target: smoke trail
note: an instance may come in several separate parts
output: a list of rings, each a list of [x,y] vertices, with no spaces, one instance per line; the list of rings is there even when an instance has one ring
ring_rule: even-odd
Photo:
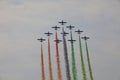
[[[69,65],[68,54],[67,48],[66,39],[64,33],[64,28],[62,29],[63,31],[63,44],[64,52],[64,56],[66,68],[66,74],[67,80],[71,80],[70,71]]]
[[[52,72],[52,68],[51,59],[50,46],[50,41],[48,36],[48,58],[49,66],[49,70],[50,80],[53,80]]]
[[[42,42],[41,44],[41,64],[42,68],[41,66],[42,76],[42,80],[45,80],[45,76],[44,67],[44,62],[43,53]]]
[[[82,48],[80,36],[79,34],[79,40],[80,52],[81,62],[82,68],[83,80],[87,80],[86,72],[85,69],[84,61],[83,57]]]
[[[76,65],[75,62],[74,49],[73,41],[71,41],[71,45],[72,57],[72,68],[73,76],[73,80],[78,80],[77,75]],[[70,30],[70,34],[71,40],[73,40],[72,36],[72,32]]]
[[[91,65],[89,55],[87,43],[87,41],[85,39],[86,50],[88,63],[89,71],[90,76],[90,80],[93,80],[93,77]]]
[[[58,41],[56,41],[56,54],[57,64],[58,76],[58,80],[62,80],[61,70],[60,66],[60,62],[59,53],[58,45]],[[56,40],[58,40],[57,33],[56,31]]]

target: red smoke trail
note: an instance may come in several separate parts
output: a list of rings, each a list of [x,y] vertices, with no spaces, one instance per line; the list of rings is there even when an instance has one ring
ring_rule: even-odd
[[[58,41],[57,33],[56,31],[56,54],[57,64],[58,76],[58,80],[62,80],[61,70],[60,65],[60,61],[59,54],[58,43],[57,39]]]
[[[52,68],[51,59],[50,46],[50,41],[48,36],[48,60],[49,64],[48,62],[49,66],[49,70],[50,80],[53,80],[52,72]]]
[[[41,45],[41,64],[42,68],[41,66],[42,76],[42,80],[45,80],[45,76],[44,67],[44,63],[43,52],[42,43]]]

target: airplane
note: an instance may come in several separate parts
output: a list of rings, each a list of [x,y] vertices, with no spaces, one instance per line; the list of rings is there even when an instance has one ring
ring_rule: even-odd
[[[60,23],[62,25],[63,25],[68,22],[64,22],[63,19],[61,22],[57,22]]]
[[[83,37],[81,38],[85,40],[90,39],[90,38],[85,36]]]
[[[82,32],[84,32],[79,29],[76,31],[74,32],[77,32],[79,34]]]
[[[48,36],[52,35],[54,33],[46,32],[48,33],[43,33],[46,34]]]
[[[53,40],[58,43],[62,42],[62,40],[56,39],[58,40]]]
[[[38,41],[42,42],[46,40],[41,37],[42,38],[36,40],[40,40]]]
[[[64,33],[60,33],[63,34],[65,36],[70,33],[62,32]]]
[[[61,27],[54,26],[56,27],[51,27],[54,28],[56,30],[57,30]]]
[[[67,40],[71,42],[75,42],[77,40],[70,39],[72,40]]]
[[[71,29],[76,27],[69,25],[71,26],[67,26],[67,28],[69,28],[71,30],[73,30]]]

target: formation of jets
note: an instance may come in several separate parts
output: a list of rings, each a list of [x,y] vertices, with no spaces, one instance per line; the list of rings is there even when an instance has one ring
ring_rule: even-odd
[[[76,27],[70,25],[65,27],[68,28],[71,30]],[[66,22],[62,20],[63,21],[57,22],[60,23],[62,25],[66,24],[68,22]],[[76,32],[75,30],[76,33],[80,34],[84,31],[81,31],[79,28]],[[49,30],[47,33],[43,33],[46,34],[48,36],[52,35],[54,33],[50,33]],[[65,32],[64,30],[63,33],[60,33],[64,35],[62,36],[65,36],[70,33]],[[53,26],[55,27],[51,27],[54,28],[56,30],[60,29],[61,28],[57,26]],[[81,38],[85,40],[89,39],[90,38],[85,36],[83,37]],[[45,41],[45,39],[41,38],[36,40],[39,40],[41,42]],[[59,43],[63,40],[61,40],[57,39],[59,40],[53,40],[58,43]],[[73,42],[77,41],[72,39],[70,40],[67,41]]]

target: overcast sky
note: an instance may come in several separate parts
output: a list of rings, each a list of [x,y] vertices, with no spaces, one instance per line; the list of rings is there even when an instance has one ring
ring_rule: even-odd
[[[48,31],[52,31],[54,33],[54,30],[50,28],[56,25],[60,26],[58,23],[58,21],[64,20],[68,22],[66,25],[73,25],[76,27],[74,30],[80,29],[84,31],[84,32],[81,36],[87,35],[91,38],[88,41],[89,50],[91,61],[94,78],[94,80],[120,80],[120,45],[120,0],[0,0],[0,80],[41,80],[41,74],[40,67],[41,69],[40,60],[40,42],[36,39],[42,37],[47,38],[43,33]],[[54,35],[53,35],[51,39],[51,47],[52,45],[51,51],[53,68],[54,80],[57,80],[56,67],[55,49],[55,45],[53,41],[54,37]],[[79,50],[77,42],[76,42],[74,46],[75,46],[77,68],[78,70],[78,76],[80,80],[82,77],[81,71],[80,62]],[[61,68],[62,68],[63,80],[66,80],[65,75],[65,66],[63,62],[64,60],[63,52],[62,47],[62,42],[58,45],[60,46]],[[45,66],[46,80],[49,80],[47,57],[47,43],[44,43],[44,50]],[[87,58],[86,57],[84,45],[84,41],[82,39],[82,42],[84,54],[85,59]],[[70,64],[71,66],[71,58],[70,47],[68,47]],[[77,35],[75,33],[74,35],[74,39],[78,39]],[[87,72],[88,74],[87,64],[88,63],[85,63]],[[68,32],[70,30],[66,29],[64,29]],[[69,39],[69,36],[67,36],[67,39]],[[89,80],[89,76],[88,75],[88,80]],[[70,45],[69,42],[68,45]],[[59,32],[60,34],[60,29]]]

